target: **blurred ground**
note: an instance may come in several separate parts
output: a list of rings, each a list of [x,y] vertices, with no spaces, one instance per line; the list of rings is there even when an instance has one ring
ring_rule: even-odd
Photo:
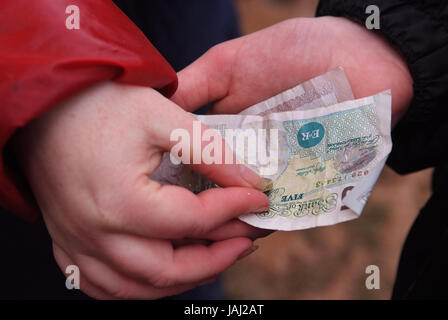
[[[333,226],[293,232],[279,232],[256,242],[260,247],[257,251],[231,268],[224,276],[224,285],[229,298],[240,299],[386,299],[390,298],[401,248],[407,233],[418,212],[430,195],[430,170],[406,176],[399,176],[389,169],[385,168],[361,217],[357,220]],[[243,27],[246,33],[268,26],[290,17],[305,16],[313,16],[317,1],[311,0],[237,0]],[[365,286],[365,268],[372,263],[380,268],[381,281],[379,290],[367,290]]]
[[[240,19],[244,33],[250,33],[269,26],[286,19],[300,16],[305,17],[314,17],[318,1],[316,0],[236,0],[240,15]]]

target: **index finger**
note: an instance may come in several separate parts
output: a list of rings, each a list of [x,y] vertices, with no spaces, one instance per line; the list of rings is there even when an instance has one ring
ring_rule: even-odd
[[[130,191],[123,197],[124,201],[121,201],[119,215],[122,221],[118,222],[122,230],[139,235],[164,239],[196,238],[213,231],[228,221],[248,213],[264,212],[269,209],[269,198],[263,193],[254,189],[242,187],[233,187],[209,189],[196,195],[183,187],[175,186],[161,186],[154,182],[146,184],[136,190]]]

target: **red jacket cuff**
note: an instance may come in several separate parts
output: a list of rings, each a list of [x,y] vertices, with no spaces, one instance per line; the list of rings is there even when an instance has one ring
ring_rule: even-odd
[[[0,106],[0,147],[2,154],[0,165],[0,206],[6,208],[27,220],[34,220],[38,215],[38,208],[31,202],[26,200],[23,193],[9,173],[4,160],[4,147],[15,131],[73,94],[95,83],[110,79],[125,83],[153,87],[169,97],[176,90],[177,84],[176,73],[145,37],[143,33],[110,0],[38,0],[9,0],[0,2],[0,20],[2,24],[0,31],[0,98],[2,102]],[[69,4],[78,6],[80,14],[80,29],[66,29],[66,8]]]

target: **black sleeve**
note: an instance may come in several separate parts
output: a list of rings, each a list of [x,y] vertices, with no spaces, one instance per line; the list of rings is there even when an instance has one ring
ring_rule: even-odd
[[[393,130],[392,135],[394,146],[388,161],[389,166],[399,173],[407,173],[430,167],[440,166],[447,163],[448,145],[448,0],[379,0],[375,1],[367,0],[321,0],[317,12],[317,16],[334,16],[345,17],[364,25],[367,18],[366,8],[370,5],[375,4],[380,8],[380,29],[375,31],[386,37],[402,54],[406,60],[414,82],[414,98],[407,112]]]

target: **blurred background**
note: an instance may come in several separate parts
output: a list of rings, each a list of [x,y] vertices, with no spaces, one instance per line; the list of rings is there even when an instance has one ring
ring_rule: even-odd
[[[390,299],[401,248],[409,229],[420,209],[429,198],[431,174],[429,170],[406,176],[399,176],[390,169],[385,168],[360,218],[356,220],[333,226],[293,232],[277,232],[266,238],[256,241],[259,248],[255,253],[235,265],[224,274],[224,288],[229,298],[236,299]],[[314,17],[317,0],[236,0],[242,26],[244,33],[250,33],[288,18],[302,16]],[[368,290],[365,285],[367,265],[378,265],[380,272],[380,290]]]

